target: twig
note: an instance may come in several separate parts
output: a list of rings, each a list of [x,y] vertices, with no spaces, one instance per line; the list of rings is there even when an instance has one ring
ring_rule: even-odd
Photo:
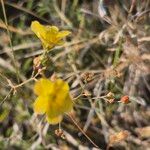
[[[99,148],[91,138],[84,132],[78,124],[77,122],[71,115],[67,114],[68,117],[69,115],[69,117],[72,121],[82,133],[96,148]]]
[[[31,11],[30,11],[27,9],[23,7],[21,7],[15,4],[16,3],[11,3],[7,1],[5,1],[5,4],[12,7],[24,12],[33,16],[34,17],[39,19],[47,23],[51,23],[49,21],[45,19],[40,17],[40,16],[36,14]]]
[[[16,76],[19,83],[19,71],[17,67],[17,63],[14,61],[16,60],[15,57],[12,43],[11,38],[10,31],[9,31],[7,18],[5,9],[4,2],[5,1],[1,0],[2,9],[5,22],[8,36],[9,36],[9,42],[11,49],[12,56],[11,56],[13,61],[16,72]]]
[[[5,97],[0,103],[0,108],[6,100],[10,95],[12,93],[13,89],[11,89],[7,95]]]

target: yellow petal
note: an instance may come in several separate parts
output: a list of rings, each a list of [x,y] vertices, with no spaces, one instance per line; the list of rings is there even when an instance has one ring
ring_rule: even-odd
[[[31,24],[31,29],[37,36],[40,40],[43,40],[44,39],[46,35],[46,31],[44,26],[42,25],[37,21],[33,21]]]
[[[58,27],[54,26],[50,26],[49,25],[45,26],[45,27],[47,31],[55,32],[55,33],[59,31]]]
[[[35,101],[33,105],[34,109],[34,113],[35,112],[38,114],[44,114],[46,112],[48,103],[48,97],[39,96]]]
[[[73,108],[73,103],[71,98],[69,94],[70,93],[65,94],[64,95],[61,91],[59,95],[58,93],[57,99],[57,103],[56,101],[57,108],[59,111],[59,112],[63,113],[71,111]]]
[[[61,40],[58,42],[57,41],[57,45],[60,46],[64,44],[65,42]]]
[[[57,33],[59,30],[56,26],[51,26],[51,31]]]
[[[55,26],[45,26],[47,34],[46,37],[47,35],[52,36],[56,36],[57,32],[58,34],[59,29]]]
[[[64,80],[59,79],[58,78],[54,84],[54,90],[56,93],[55,92],[55,96],[56,94],[55,99],[51,100],[53,101],[51,108],[52,106],[52,110],[51,110],[52,112],[53,108],[57,108],[58,109],[54,109],[53,114],[61,114],[65,112],[68,112],[72,109],[73,105],[71,98],[69,94],[69,87],[68,83],[63,81]]]
[[[54,83],[54,88],[55,86],[56,90],[60,90],[66,93],[67,92],[68,94],[69,90],[69,86],[68,83],[63,81],[62,79],[57,79]]]
[[[48,103],[47,112],[46,112],[48,116],[52,118],[62,114],[65,112],[67,112],[71,110],[73,105],[72,102],[72,101],[69,94],[69,87],[67,83],[60,79],[57,79],[54,83],[53,81],[54,86],[53,84],[53,91],[50,95],[49,93],[49,99]]]
[[[50,80],[46,79],[42,79],[44,78],[41,79],[35,83],[34,90],[35,94],[40,95],[46,95],[52,93],[50,92],[54,92],[52,91],[53,89],[53,84]]]
[[[47,49],[51,49],[52,48],[56,45],[58,41],[56,37],[58,33],[59,29],[55,26],[46,26],[46,35],[44,41],[44,45]]]
[[[52,49],[55,45],[55,44],[48,42],[44,41],[42,44],[44,49],[47,50],[48,50]]]
[[[72,33],[68,31],[60,31],[59,33],[58,31],[57,38],[61,38],[60,39],[69,35],[70,34]]]
[[[59,116],[52,118],[48,116],[46,118],[48,122],[48,123],[53,124],[57,124],[62,121],[62,117],[63,118],[60,114]]]
[[[62,111],[60,111],[57,104],[55,100],[55,95],[51,95],[53,96],[49,96],[48,105],[47,106],[46,113],[49,118],[54,118],[60,115],[62,115]]]
[[[56,87],[58,87],[60,88],[55,90],[57,91],[58,90],[56,97],[56,104],[58,108],[59,111],[62,112],[67,112],[71,110],[73,105],[72,102],[71,98],[69,94],[69,87],[68,83],[63,81],[64,80],[58,79],[55,84]]]

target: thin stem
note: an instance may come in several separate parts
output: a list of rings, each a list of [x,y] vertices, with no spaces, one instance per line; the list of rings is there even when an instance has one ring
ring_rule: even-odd
[[[17,85],[13,87],[15,89],[22,86],[23,85],[33,80],[36,80],[36,78],[40,73],[39,71],[35,76],[25,81],[20,84]]]
[[[2,106],[6,99],[9,97],[13,90],[11,89],[7,95],[5,97],[0,103],[0,106]]]
[[[94,142],[82,129],[78,124],[77,122],[71,115],[67,114],[67,115],[77,127],[88,140],[97,148],[99,148]]]
[[[61,121],[59,124],[59,130],[61,130]]]
[[[11,49],[12,54],[12,58],[16,72],[16,76],[19,84],[19,71],[17,67],[17,65],[15,61],[15,57],[12,43],[11,39],[11,35],[8,27],[8,23],[5,9],[4,2],[5,1],[1,0],[2,9],[4,17],[6,27],[8,36],[9,36],[9,42]]]

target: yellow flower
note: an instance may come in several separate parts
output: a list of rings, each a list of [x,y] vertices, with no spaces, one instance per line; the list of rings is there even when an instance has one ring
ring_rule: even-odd
[[[69,87],[67,83],[60,79],[57,79],[54,81],[53,82],[47,79],[43,78],[41,79],[35,83],[34,90],[35,94],[39,95],[34,103],[34,111],[38,114],[46,114],[46,118],[49,123],[51,124],[55,124],[59,123],[62,119],[62,115],[66,112],[70,112],[73,106],[73,105],[69,92]]]
[[[31,24],[31,29],[37,36],[41,41],[43,45],[44,49],[48,50],[52,48],[57,45],[62,45],[64,43],[62,39],[71,33],[72,32],[66,31],[59,31],[59,29],[55,26],[45,26],[41,24],[37,21],[33,21]]]

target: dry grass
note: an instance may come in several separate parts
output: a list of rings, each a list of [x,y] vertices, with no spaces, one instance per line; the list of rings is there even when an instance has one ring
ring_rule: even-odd
[[[150,55],[149,51],[150,45],[150,0],[118,0],[110,1],[104,0],[104,2],[96,0],[91,1],[83,0],[48,0],[32,1],[26,0],[13,2],[8,0],[6,1],[1,0],[0,15],[0,75],[0,149],[26,149],[50,149],[54,150],[59,149],[64,150],[69,149],[77,149],[81,150],[86,149],[95,149],[89,138],[101,149],[128,150],[148,150],[150,146],[150,129],[149,125],[150,119],[149,101],[150,97],[149,75],[150,69]],[[70,86],[72,95],[74,99],[74,109],[70,115],[72,119],[66,115],[61,125],[63,131],[63,135],[54,134],[59,127],[57,126],[52,126],[45,122],[44,119],[34,114],[32,106],[35,98],[33,91],[34,79],[41,77],[33,71],[33,59],[37,56],[41,54],[43,50],[40,43],[30,30],[30,25],[33,20],[37,20],[44,24],[55,25],[62,29],[66,29],[72,31],[72,35],[66,39],[66,43],[62,46],[54,48],[50,53],[51,60],[46,74],[48,78],[54,73],[68,82]],[[124,104],[119,100],[125,95],[129,96],[130,104]]]

